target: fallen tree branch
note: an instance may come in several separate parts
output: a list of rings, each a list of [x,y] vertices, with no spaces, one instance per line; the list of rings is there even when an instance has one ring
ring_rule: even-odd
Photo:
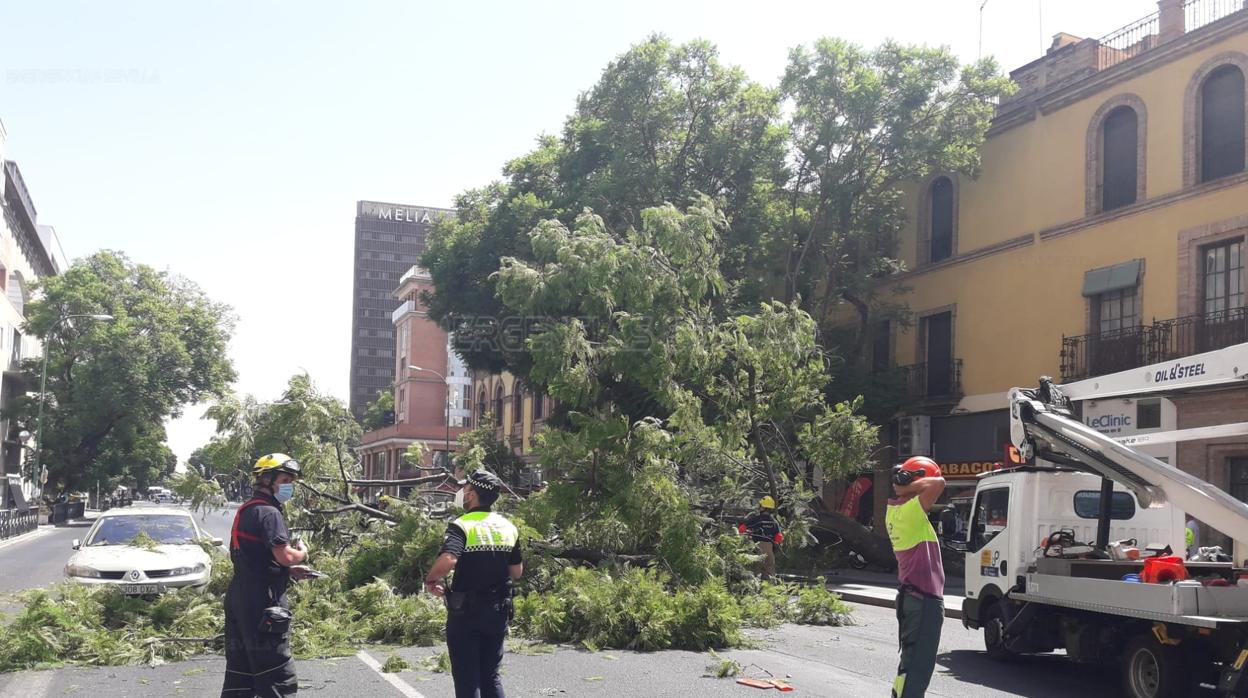
[[[447,480],[451,476],[447,474],[439,474],[441,475],[426,476],[415,478],[388,480],[374,480],[352,479],[347,480],[348,484],[356,485],[385,487],[398,486],[408,486],[424,484]],[[331,482],[338,480],[330,478]]]
[[[393,523],[399,523],[398,517],[356,502],[333,509],[324,510],[310,509],[305,509],[306,512],[313,515],[328,516],[333,516],[353,512],[357,512]]]
[[[348,498],[323,492],[302,481],[297,481],[298,485],[306,489],[316,495],[344,504],[353,504],[354,502]]]
[[[527,544],[531,547],[561,559],[586,562],[596,565],[606,562],[618,562],[628,564],[648,564],[656,559],[656,555],[637,555],[615,554],[583,548],[563,548],[547,542],[538,540],[532,540]]]

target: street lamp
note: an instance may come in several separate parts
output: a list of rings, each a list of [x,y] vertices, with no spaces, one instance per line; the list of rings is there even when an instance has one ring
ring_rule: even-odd
[[[38,439],[35,454],[35,464],[32,472],[34,483],[35,502],[38,502],[42,494],[43,478],[41,458],[42,454],[42,422],[46,391],[46,382],[49,350],[45,344],[43,351],[42,372],[36,431]],[[51,328],[54,332],[62,323],[75,318],[85,318],[102,321],[112,321],[114,317],[108,314],[74,314],[59,318]],[[53,333],[49,332],[49,339]]]
[[[444,384],[445,390],[445,422],[446,426],[445,439],[445,445],[447,462],[448,466],[452,461],[451,453],[449,444],[450,418],[451,405],[450,394],[450,384],[446,377],[442,374],[436,371],[409,364],[408,369],[418,372],[424,372],[431,373],[439,377]],[[452,472],[449,467],[443,466],[447,472]]]

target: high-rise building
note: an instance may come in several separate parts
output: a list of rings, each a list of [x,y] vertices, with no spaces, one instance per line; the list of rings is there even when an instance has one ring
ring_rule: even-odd
[[[454,212],[447,209],[367,201],[357,201],[355,239],[349,407],[355,416],[361,418],[370,402],[382,391],[391,389],[395,378],[395,326],[392,320],[395,303],[392,295],[404,273],[415,265],[424,249],[427,234],[438,219]]]

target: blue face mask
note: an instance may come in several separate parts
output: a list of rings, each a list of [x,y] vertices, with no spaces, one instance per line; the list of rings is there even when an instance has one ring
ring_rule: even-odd
[[[279,485],[274,495],[278,502],[284,503],[292,498],[295,490],[295,485],[292,483],[285,483],[280,485]]]

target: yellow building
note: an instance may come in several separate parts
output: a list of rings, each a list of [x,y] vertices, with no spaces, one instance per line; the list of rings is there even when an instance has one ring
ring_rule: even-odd
[[[534,453],[536,443],[535,436],[543,427],[554,406],[553,400],[549,396],[526,387],[523,381],[508,372],[497,373],[475,372],[472,379],[476,397],[473,425],[478,426],[491,420],[495,429],[495,438],[528,464],[528,468],[514,485],[524,488],[534,487],[542,481],[542,474]]]
[[[1245,74],[1248,70],[1248,12],[1208,0],[1161,0],[1158,13],[1099,40],[1059,34],[1045,56],[1010,73],[1021,89],[1001,105],[984,147],[981,177],[938,175],[907,189],[911,222],[900,241],[908,271],[899,277],[912,291],[900,298],[916,316],[911,328],[881,326],[874,339],[872,365],[904,366],[915,397],[907,415],[892,426],[894,442],[906,441],[904,452],[930,452],[969,487],[975,474],[1003,460],[1008,436],[1004,392],[1015,386],[1033,386],[1042,374],[1068,382],[1173,360],[1248,340],[1243,244],[1248,230],[1248,174],[1245,170]],[[1084,403],[1084,419],[1111,433],[1248,421],[1248,391],[1233,386],[1219,391]],[[1241,497],[1248,496],[1248,439],[1183,443],[1163,457]],[[876,510],[880,510],[887,480],[878,478]]]

